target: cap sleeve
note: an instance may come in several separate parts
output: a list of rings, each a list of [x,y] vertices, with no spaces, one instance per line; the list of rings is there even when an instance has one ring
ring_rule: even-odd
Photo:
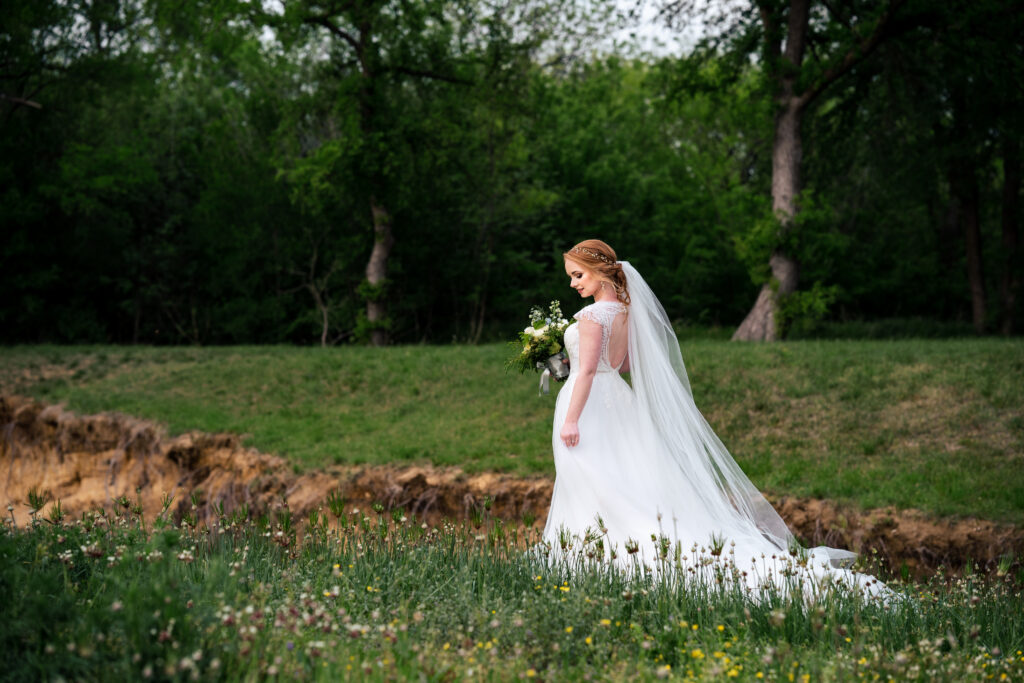
[[[577,320],[586,320],[597,323],[604,328],[609,327],[617,315],[621,312],[621,305],[610,304],[607,302],[596,302],[585,307],[572,316]]]

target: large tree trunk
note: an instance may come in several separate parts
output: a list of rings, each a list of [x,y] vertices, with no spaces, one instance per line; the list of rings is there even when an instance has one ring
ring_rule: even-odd
[[[1002,243],[1004,255],[1003,270],[1000,289],[1002,308],[1001,332],[1008,336],[1013,333],[1016,296],[1020,281],[1019,259],[1018,254],[1019,197],[1021,177],[1020,143],[1015,139],[1006,139],[1003,145],[1003,167],[1004,171],[1002,201]]]
[[[813,95],[811,90],[799,96],[796,91],[802,63],[808,27],[810,0],[790,0],[784,50],[779,54],[781,67],[775,67],[778,87],[778,93],[772,156],[772,182],[771,186],[773,211],[779,222],[779,244],[783,240],[797,211],[796,199],[801,189],[800,168],[802,156],[801,122],[804,110]],[[770,258],[771,280],[763,285],[754,306],[733,335],[732,340],[755,341],[775,341],[778,337],[778,297],[792,293],[797,288],[799,269],[797,261],[781,249],[775,249]],[[762,5],[762,18],[770,53],[777,51],[774,23],[767,8]]]
[[[803,110],[799,101],[791,96],[785,106],[776,117],[772,172],[772,208],[780,223],[780,240],[788,229],[797,210],[796,198],[800,190],[800,166],[802,155],[802,145],[800,127]],[[776,341],[779,335],[777,316],[778,299],[795,291],[799,280],[799,267],[795,258],[777,249],[770,258],[771,280],[763,285],[754,306],[733,335],[732,340],[753,341]]]
[[[387,342],[387,311],[385,299],[384,286],[387,275],[388,258],[394,242],[390,212],[372,196],[370,204],[373,219],[374,235],[374,243],[366,269],[366,278],[370,286],[367,298],[366,316],[371,328],[370,342],[375,346],[384,346]]]
[[[892,17],[904,0],[889,0],[870,34],[866,35],[852,28],[849,47],[843,57],[821,72],[812,82],[799,84],[808,34],[811,0],[788,0],[788,12],[776,0],[755,0],[764,33],[765,63],[776,83],[778,112],[776,116],[773,150],[772,186],[773,209],[780,222],[779,245],[785,236],[797,211],[796,199],[801,189],[800,172],[802,145],[800,126],[804,111],[817,96],[875,50],[883,39]],[[777,248],[769,259],[773,281],[763,286],[755,304],[733,336],[733,340],[775,340],[779,333],[777,322],[779,297],[794,292],[798,284],[799,267],[796,258]],[[781,49],[782,25],[785,21],[785,48]]]

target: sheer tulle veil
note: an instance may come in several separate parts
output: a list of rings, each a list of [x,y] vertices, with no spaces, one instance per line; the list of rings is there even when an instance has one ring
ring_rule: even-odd
[[[626,277],[630,301],[628,321],[629,343],[628,353],[631,382],[636,400],[651,421],[663,447],[648,456],[662,461],[649,463],[653,471],[669,472],[669,468],[679,468],[692,483],[702,505],[721,524],[717,533],[727,539],[766,541],[779,551],[787,551],[795,545],[795,539],[783,520],[742,471],[696,407],[676,335],[662,306],[650,288],[634,267],[626,261],[619,261]],[[816,558],[827,559],[835,566],[846,565],[857,556],[849,551],[821,546],[811,549]]]

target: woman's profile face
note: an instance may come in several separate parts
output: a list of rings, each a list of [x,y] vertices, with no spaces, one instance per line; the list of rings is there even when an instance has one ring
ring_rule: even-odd
[[[581,297],[590,297],[595,295],[600,288],[601,282],[593,272],[582,265],[572,260],[566,259],[564,263],[566,272],[570,279],[570,286],[578,291]]]

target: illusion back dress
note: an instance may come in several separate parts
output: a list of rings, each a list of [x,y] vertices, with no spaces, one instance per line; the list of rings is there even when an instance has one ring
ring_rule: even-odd
[[[888,590],[872,577],[841,568],[857,556],[849,551],[826,547],[800,549],[785,523],[739,468],[693,403],[677,340],[663,309],[637,271],[622,261],[632,305],[601,300],[583,308],[573,318],[601,325],[601,351],[592,387],[578,421],[579,442],[569,449],[559,437],[579,374],[579,322],[572,323],[564,333],[571,373],[558,394],[554,413],[552,443],[556,476],[543,538],[553,561],[573,555],[602,559],[629,571],[646,566],[657,574],[695,559],[702,549],[716,549],[735,566],[749,590],[772,585],[785,591],[794,573],[817,579],[826,577],[865,589],[868,594],[881,595]],[[628,323],[613,334],[628,334],[628,355],[632,386],[626,382],[608,358],[615,320],[624,315]]]
[[[552,443],[556,472],[552,499],[544,534],[544,539],[556,545],[561,545],[560,532],[582,537],[588,528],[599,533],[605,528],[604,545],[609,552],[614,548],[621,564],[626,558],[626,543],[638,542],[640,557],[650,562],[655,549],[651,534],[667,536],[689,548],[692,543],[707,544],[711,533],[717,528],[715,521],[699,502],[691,481],[679,470],[664,472],[656,468],[657,458],[650,457],[659,447],[655,430],[635,399],[632,389],[611,363],[608,355],[613,323],[618,315],[628,315],[628,307],[622,303],[598,301],[584,308],[573,316],[577,320],[589,320],[602,326],[601,353],[589,396],[578,421],[580,440],[573,448],[566,447],[559,437],[569,406],[579,367],[579,329],[575,322],[566,329],[564,339],[570,362],[570,374],[558,394],[554,414]]]

